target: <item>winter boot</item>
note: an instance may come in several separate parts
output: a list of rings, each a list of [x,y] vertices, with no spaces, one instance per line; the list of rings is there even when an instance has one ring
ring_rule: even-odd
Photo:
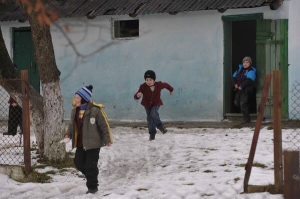
[[[98,188],[90,189],[90,187],[86,193],[87,194],[91,193],[89,194],[95,194],[98,190]]]
[[[159,127],[158,128],[163,134],[167,133],[168,130],[162,125]]]
[[[150,134],[149,140],[151,141],[155,139],[155,134]]]
[[[4,132],[3,135],[14,135],[12,136],[16,135],[8,132]]]

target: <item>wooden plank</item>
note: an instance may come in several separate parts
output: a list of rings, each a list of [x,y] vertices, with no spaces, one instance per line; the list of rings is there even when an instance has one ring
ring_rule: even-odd
[[[247,163],[245,167],[246,173],[245,172],[244,185],[244,192],[247,193],[248,191],[248,185],[252,168],[254,158],[257,144],[260,130],[264,114],[264,111],[266,103],[268,92],[270,87],[271,79],[272,78],[271,74],[267,74],[265,80],[264,86],[262,94],[262,98],[259,107],[259,111],[258,116],[256,122],[255,128],[250,151]]]
[[[273,87],[274,85],[273,92],[273,127],[274,153],[274,174],[275,190],[279,190],[283,188],[283,180],[282,149],[282,119],[281,115],[282,111],[281,104],[282,104],[281,95],[281,72],[277,70],[273,72]]]
[[[233,75],[232,66],[232,21],[225,21],[223,22],[224,32],[224,56],[223,83],[224,87],[223,98],[223,108],[224,118],[226,115],[226,113],[230,113],[232,109],[232,104],[231,102],[233,101],[232,96],[232,73]]]
[[[272,52],[271,49],[271,44],[261,43],[263,41],[271,41],[275,34],[271,27],[272,25],[272,20],[268,19],[264,19],[262,20],[257,20],[256,33],[256,50],[257,68],[256,66],[257,72],[256,85],[257,89],[257,93],[256,97],[257,101],[257,104],[259,104],[261,100],[262,94],[263,85],[266,74],[271,74],[270,65],[271,65],[270,61]],[[272,114],[272,101],[270,100],[272,97],[270,94],[266,105],[264,117],[270,118]]]
[[[31,169],[31,159],[30,140],[30,124],[29,105],[29,95],[28,97],[29,92],[28,73],[28,71],[26,70],[22,70],[21,73],[21,80],[22,100],[22,127],[24,143],[24,156],[25,172],[27,172],[28,173]]]
[[[284,151],[284,198],[287,199],[299,199],[300,197],[300,187],[299,189],[300,184],[299,163],[300,165],[299,158],[299,151]]]
[[[288,72],[288,20],[286,19],[280,19],[282,20],[277,20],[280,27],[280,40],[282,40],[285,42],[281,45],[280,46],[280,69],[282,72],[282,97],[283,101],[282,106],[282,117],[284,118],[288,118]]]

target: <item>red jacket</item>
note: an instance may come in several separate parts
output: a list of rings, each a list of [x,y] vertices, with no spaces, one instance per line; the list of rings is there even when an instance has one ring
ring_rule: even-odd
[[[8,102],[10,105],[14,103],[18,103],[11,97],[10,97]]]
[[[171,92],[174,90],[172,86],[171,86],[167,83],[159,81],[154,83],[155,87],[155,88],[153,92],[152,92],[150,87],[145,83],[141,84],[139,89],[138,92],[134,95],[134,99],[140,99],[137,97],[137,93],[139,92],[141,92],[143,94],[141,103],[144,107],[149,108],[150,108],[153,106],[159,106],[163,105],[161,98],[161,90],[165,88],[166,89],[167,89]]]

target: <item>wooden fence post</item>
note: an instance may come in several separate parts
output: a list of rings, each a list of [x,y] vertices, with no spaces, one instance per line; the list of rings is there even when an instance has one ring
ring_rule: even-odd
[[[29,105],[29,90],[28,75],[28,71],[26,70],[22,70],[21,73],[21,80],[22,100],[22,129],[24,141],[24,156],[25,172],[27,172],[28,173],[31,169],[31,164],[30,136],[30,124]]]
[[[284,151],[284,199],[299,199],[300,197],[300,178],[299,163],[300,165],[299,158],[299,151]]]
[[[250,177],[251,172],[254,158],[255,153],[258,139],[262,121],[263,119],[264,111],[267,99],[267,97],[269,89],[272,76],[271,74],[267,74],[266,77],[264,84],[261,101],[259,107],[259,113],[257,117],[252,143],[249,155],[248,160],[245,167],[246,173],[245,172],[244,185],[244,192],[247,193],[248,191],[248,184]]]
[[[275,188],[277,192],[281,189],[283,188],[283,173],[282,142],[282,98],[281,77],[281,71],[273,71],[273,125],[274,129],[273,127],[274,155],[274,176]]]

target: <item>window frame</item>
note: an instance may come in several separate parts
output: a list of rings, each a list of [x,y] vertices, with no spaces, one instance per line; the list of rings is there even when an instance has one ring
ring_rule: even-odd
[[[140,20],[137,18],[131,19],[133,18],[118,19],[120,18],[111,18],[111,38],[114,40],[131,40],[139,38],[140,34],[140,31],[138,26],[138,31],[139,35],[134,37],[115,37],[115,22],[118,21],[127,21],[134,20],[138,21],[139,24]]]

